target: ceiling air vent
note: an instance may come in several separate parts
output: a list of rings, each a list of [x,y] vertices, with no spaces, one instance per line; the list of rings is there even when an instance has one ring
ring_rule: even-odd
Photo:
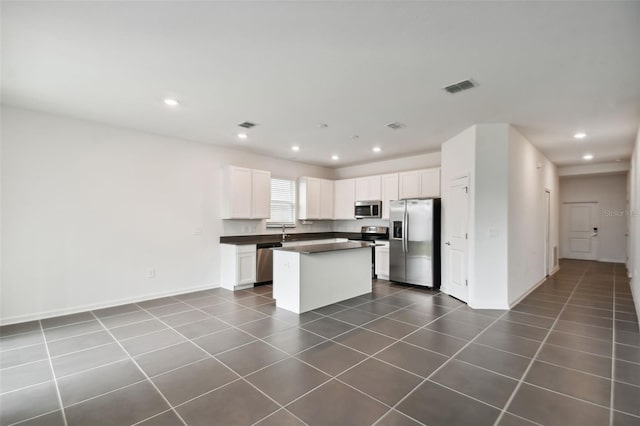
[[[401,123],[397,122],[393,122],[385,125],[387,126],[385,127],[391,128],[389,129],[397,130],[402,128],[406,126],[405,125]]]
[[[247,128],[245,129],[250,129],[258,124],[252,122],[246,121],[239,124],[237,125],[240,127]]]
[[[467,90],[477,86],[476,85],[473,81],[469,80],[465,80],[454,84],[444,87],[444,90],[452,94],[454,94],[464,90]]]

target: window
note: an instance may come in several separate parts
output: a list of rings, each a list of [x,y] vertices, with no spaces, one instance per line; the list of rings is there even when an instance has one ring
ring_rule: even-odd
[[[295,226],[296,196],[296,180],[284,178],[271,178],[271,194],[270,217],[267,221],[267,227],[281,227],[283,224],[291,227]]]

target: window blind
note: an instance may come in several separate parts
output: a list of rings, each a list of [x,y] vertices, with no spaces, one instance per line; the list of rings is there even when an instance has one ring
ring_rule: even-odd
[[[296,196],[296,181],[293,179],[279,178],[271,178],[271,205],[270,217],[267,221],[267,226],[295,225]]]

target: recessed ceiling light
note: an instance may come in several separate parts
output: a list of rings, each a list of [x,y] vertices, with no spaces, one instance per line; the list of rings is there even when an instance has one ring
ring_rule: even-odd
[[[377,153],[381,152],[381,148],[379,147],[373,147],[372,150],[373,152]]]
[[[295,145],[291,147],[291,150],[294,151],[299,151],[300,149],[300,147],[296,145]]]
[[[248,138],[248,135],[245,133],[238,133],[237,136],[239,139],[243,139],[243,140]]]
[[[178,100],[171,98],[166,98],[165,97],[164,102],[166,105],[174,107],[179,105],[180,104]]]
[[[572,136],[576,139],[582,139],[586,137],[587,136],[586,133],[582,132],[577,132]]]
[[[591,154],[585,154],[583,157],[584,160],[591,160],[593,159],[593,155]]]
[[[335,160],[339,160],[339,156],[337,155],[333,155],[332,154],[331,159],[335,161]]]

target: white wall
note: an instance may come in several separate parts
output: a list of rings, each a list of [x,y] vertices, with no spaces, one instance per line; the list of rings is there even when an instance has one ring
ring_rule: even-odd
[[[631,276],[631,289],[633,294],[635,306],[640,317],[640,220],[640,128],[637,136],[631,161],[630,184],[630,188],[629,192],[630,198],[630,236],[628,269]]]
[[[545,264],[545,237],[546,231],[545,190],[551,191],[550,258],[553,253],[553,247],[558,247],[559,233],[559,181],[557,168],[514,128],[510,125],[508,130],[509,168],[509,201],[508,280],[508,300],[511,307],[546,277]]]
[[[508,212],[509,204],[508,193],[509,177],[508,124],[482,124],[476,126],[475,167],[475,187],[472,191],[475,197],[475,229],[473,242],[475,255],[474,283],[469,289],[469,302],[472,307],[504,309],[506,305],[508,284],[508,241],[509,232]]]
[[[441,152],[435,152],[433,153],[421,154],[412,156],[380,161],[359,165],[339,168],[335,169],[335,179],[345,179],[349,178],[383,174],[422,169],[435,167],[439,167],[441,162]]]
[[[474,308],[506,309],[545,279],[544,250],[545,225],[544,204],[545,189],[549,189],[552,195],[551,216],[551,245],[558,245],[558,179],[556,167],[531,145],[527,140],[508,124],[481,124],[471,127],[442,145],[443,242],[446,238],[448,182],[453,178],[468,174],[470,178],[470,198],[468,264],[469,305]],[[446,259],[443,257],[443,291],[447,293],[446,282],[447,278]]]
[[[631,167],[630,161],[615,161],[617,162],[603,163],[587,164],[558,167],[558,174],[560,177],[579,176],[603,174],[623,174],[629,171]]]
[[[444,244],[447,239],[447,218],[449,211],[448,201],[450,197],[450,181],[467,176],[470,189],[469,193],[468,224],[468,232],[469,238],[467,252],[468,283],[470,288],[475,287],[475,276],[471,271],[475,269],[474,256],[474,249],[475,233],[474,229],[475,217],[474,213],[475,197],[473,188],[475,188],[475,154],[476,126],[471,126],[459,134],[448,140],[442,146],[441,191],[441,240]],[[443,244],[441,270],[441,290],[446,293],[451,293],[447,287],[448,276],[447,261],[447,252]]]
[[[278,175],[333,178],[333,170],[219,147],[121,129],[90,122],[4,107],[2,112],[2,186],[1,323],[7,323],[60,314],[218,285],[219,270],[218,243],[220,235],[237,232],[252,233],[251,225],[262,231],[263,221],[228,222],[220,219],[220,168],[226,164],[269,170]],[[146,278],[150,269],[156,269],[156,278]]]
[[[560,195],[561,209],[564,202],[598,202],[599,208],[599,224],[597,256],[599,261],[625,263],[627,254],[626,239],[625,234],[627,230],[626,204],[627,192],[627,175],[622,173],[617,175],[572,177],[560,179]],[[561,228],[561,239],[560,244],[562,257],[566,257],[566,242],[563,229]]]

